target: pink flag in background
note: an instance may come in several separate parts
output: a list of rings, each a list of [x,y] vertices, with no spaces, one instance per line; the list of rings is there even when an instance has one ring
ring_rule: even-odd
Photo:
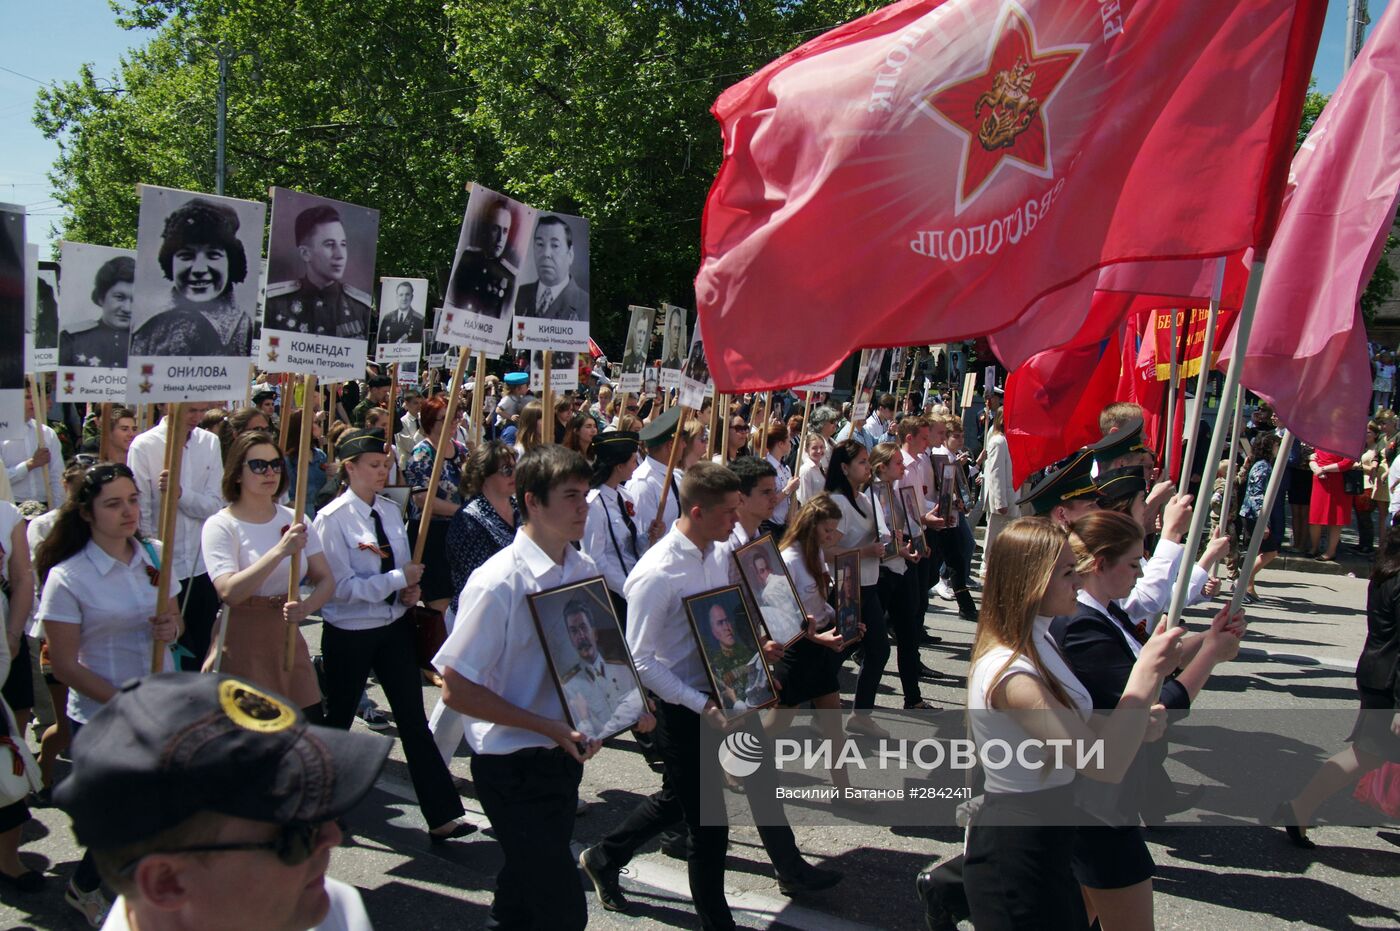
[[[1273,403],[1282,421],[1302,440],[1338,454],[1357,456],[1363,447],[1372,381],[1359,299],[1376,266],[1395,216],[1400,186],[1400,3],[1390,4],[1294,160],[1282,216],[1267,256],[1257,311],[1245,357],[1242,384]],[[1233,336],[1222,355],[1222,363],[1234,346]]]

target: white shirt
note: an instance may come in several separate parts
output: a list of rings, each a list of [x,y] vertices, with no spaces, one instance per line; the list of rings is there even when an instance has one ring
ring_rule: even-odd
[[[857,495],[863,514],[858,511],[850,499],[841,493],[833,493],[831,497],[841,511],[842,515],[839,526],[841,535],[837,548],[842,551],[861,548],[880,540],[879,522],[877,516],[878,509],[873,507],[868,497]],[[861,553],[860,558],[860,583],[862,587],[878,585],[880,559]]]
[[[675,525],[642,556],[623,590],[628,602],[626,638],[643,685],[665,702],[682,706],[700,714],[709,698],[710,685],[684,605],[684,598],[730,585],[726,548],[712,545],[702,551]]]
[[[371,514],[371,506],[352,491],[347,490],[319,511],[315,523],[335,585],[335,593],[322,610],[325,621],[341,629],[354,630],[373,629],[391,624],[408,610],[396,596],[390,604],[388,598],[408,586],[402,567],[411,561],[412,552],[402,515],[395,503],[377,494],[373,505],[389,541],[395,568],[387,573],[382,572],[376,532]]]
[[[645,547],[643,526],[633,516],[633,525],[636,529],[635,539],[623,518],[623,509],[630,504],[637,509],[622,484],[614,489],[605,485],[591,490],[588,495],[589,510],[581,547],[598,565],[610,590],[621,596],[628,575],[632,570]]]
[[[967,707],[973,738],[979,750],[991,739],[1005,740],[1013,750],[1032,737],[1007,710],[993,710],[989,698],[992,691],[1010,675],[1023,673],[1040,678],[1031,659],[1023,654],[1011,662],[1012,649],[998,645],[987,651],[973,664],[969,678]],[[996,769],[984,767],[987,793],[1004,794],[1031,792],[1065,785],[1074,780],[1075,772],[1072,768],[1054,769],[1054,755],[1046,755],[1042,768],[1033,769],[1021,766],[1014,753],[1008,766]],[[1072,710],[1087,720],[1092,710],[1092,697],[1067,664],[1055,644],[1049,630],[1051,618],[1038,616],[1033,622],[1032,645],[1046,671],[1057,681],[1071,702]]]
[[[829,627],[834,615],[834,610],[821,593],[816,579],[808,569],[800,550],[794,546],[781,550],[781,556],[796,589],[804,612],[815,620],[815,629],[823,630]]]
[[[492,556],[470,576],[461,594],[453,630],[432,662],[440,672],[451,668],[466,679],[493,692],[506,701],[542,717],[563,722],[567,719],[536,630],[527,595],[598,576],[597,565],[587,556],[567,545],[562,567],[543,551],[522,528],[509,546]],[[554,740],[530,730],[510,727],[463,715],[468,743],[476,754],[502,755],[533,747],[555,747]]]
[[[324,920],[306,931],[372,931],[372,925],[365,909],[358,889],[328,876],[325,879],[325,886],[330,902],[330,909]],[[118,897],[113,904],[100,931],[132,931],[127,919],[127,906],[124,897]]]
[[[929,458],[922,454],[915,457],[902,447],[901,456],[905,471],[903,477],[894,483],[896,489],[908,487],[914,490],[916,501],[920,513],[913,516],[922,528],[922,517],[930,511],[929,497],[933,490],[933,477]]]
[[[1184,549],[1182,544],[1160,539],[1151,558],[1141,561],[1143,572],[1128,597],[1122,600],[1121,607],[1133,621],[1154,620],[1156,616],[1168,610]],[[1209,574],[1198,566],[1192,564],[1186,604],[1191,605],[1205,601],[1203,587],[1209,579]]]
[[[18,435],[0,442],[0,456],[4,462],[14,501],[38,500],[47,503],[51,509],[66,500],[61,478],[65,467],[60,441],[55,432],[46,423],[40,426],[50,458],[48,465],[48,487],[44,482],[44,467],[39,467],[31,473],[26,463],[38,449],[35,422],[32,418]]]
[[[200,428],[194,428],[185,443],[180,476],[180,497],[178,502],[174,544],[170,547],[174,578],[184,580],[205,572],[205,564],[200,555],[202,524],[226,505],[220,489],[224,470],[221,446],[217,436]],[[162,495],[159,489],[159,477],[164,468],[165,443],[168,416],[160,423],[134,438],[128,452],[128,464],[133,472],[140,497],[140,528],[148,536],[158,536]]]
[[[799,471],[799,485],[796,491],[796,497],[799,504],[804,505],[824,490],[826,477],[824,464],[814,462],[804,454]]]
[[[284,506],[278,506],[273,519],[261,524],[239,520],[227,509],[221,510],[206,521],[202,533],[203,555],[210,579],[214,580],[246,569],[279,543],[285,529],[293,523],[294,511]],[[285,557],[264,580],[254,595],[267,597],[284,596],[287,592],[291,557]],[[322,546],[314,528],[309,526],[303,558],[322,552]],[[300,564],[304,571],[307,562],[304,558]]]
[[[135,554],[129,563],[123,565],[90,540],[83,550],[49,570],[37,616],[46,625],[65,623],[80,625],[78,663],[116,687],[150,673],[152,651],[151,618],[157,614],[157,587],[148,568],[156,569],[145,546],[135,541]],[[67,708],[70,719],[84,724],[103,704],[70,687]],[[164,670],[174,670],[172,653],[164,651]],[[160,544],[150,540],[152,549],[160,556]]]
[[[649,546],[648,530],[656,516],[668,464],[648,455],[624,486],[634,501],[636,512],[634,520],[638,528],[639,542],[644,552]],[[667,528],[680,516],[679,489],[684,473],[678,466],[673,472],[673,486],[667,495],[665,512],[662,516],[663,525]]]
[[[38,546],[49,536],[59,515],[59,509],[55,508],[29,521],[26,533],[32,559],[37,552]],[[34,575],[36,595],[27,634],[36,638],[43,638],[43,628],[38,619],[37,608],[41,600],[42,588],[36,571]]]
[[[779,500],[771,519],[775,524],[786,525],[788,517],[791,497],[782,493],[792,479],[792,473],[785,463],[779,460],[770,453],[764,458],[776,471],[775,485],[779,493]]]

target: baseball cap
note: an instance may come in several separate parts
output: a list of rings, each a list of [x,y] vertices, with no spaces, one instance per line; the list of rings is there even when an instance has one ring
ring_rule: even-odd
[[[226,675],[175,672],[156,674],[126,683],[73,739],[71,775],[54,789],[54,803],[71,817],[80,844],[102,848],[129,845],[166,830],[203,811],[263,822],[325,822],[348,812],[367,794],[384,763],[393,741],[384,736],[311,725],[291,702],[242,679]]]

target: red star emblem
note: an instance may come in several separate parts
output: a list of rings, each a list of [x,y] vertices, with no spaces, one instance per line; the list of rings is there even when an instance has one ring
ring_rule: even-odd
[[[270,346],[276,347],[280,345],[280,338],[276,336],[272,336],[270,335],[268,339]]]
[[[152,376],[154,371],[154,365],[144,364],[141,367],[141,372],[143,376]]]
[[[958,211],[974,200],[1004,161],[1040,177],[1052,177],[1047,106],[1084,51],[1084,45],[1042,50],[1037,47],[1033,25],[1020,7],[1011,3],[1003,15],[985,67],[975,75],[955,81],[930,93],[923,99],[934,115],[964,138],[962,163],[959,168]]]

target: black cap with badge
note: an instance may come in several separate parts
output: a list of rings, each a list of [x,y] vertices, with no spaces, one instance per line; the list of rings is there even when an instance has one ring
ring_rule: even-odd
[[[73,773],[53,790],[54,803],[71,817],[77,838],[85,846],[109,849],[135,843],[172,827],[203,811],[269,823],[321,823],[344,815],[369,792],[393,744],[384,736],[311,725],[289,701],[237,678],[221,674],[160,673],[127,683],[73,739]]]
[[[349,431],[342,435],[336,446],[336,458],[343,461],[352,459],[364,453],[387,453],[384,430],[380,429],[361,429]]]
[[[1018,505],[1030,504],[1036,515],[1048,515],[1056,507],[1068,501],[1097,495],[1097,487],[1091,475],[1092,458],[1090,449],[1084,448],[1071,455],[1058,470],[1045,477],[1017,501]]]
[[[1130,419],[1119,428],[1087,447],[1092,453],[1098,471],[1102,472],[1117,467],[1119,458],[1150,451],[1143,441],[1143,420],[1139,415]]]

